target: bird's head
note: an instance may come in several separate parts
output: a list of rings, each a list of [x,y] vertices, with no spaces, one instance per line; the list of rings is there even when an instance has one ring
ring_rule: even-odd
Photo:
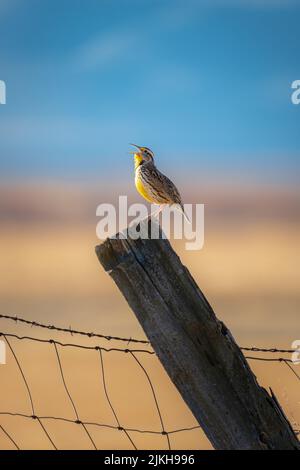
[[[146,147],[144,147],[138,146],[134,144],[130,144],[132,145],[138,149],[138,150],[133,152],[134,156],[135,164],[135,168],[136,168],[142,164],[145,163],[154,161],[154,155],[153,151]]]

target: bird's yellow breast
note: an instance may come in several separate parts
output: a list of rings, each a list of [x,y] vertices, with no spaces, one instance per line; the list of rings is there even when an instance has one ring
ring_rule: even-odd
[[[135,175],[135,185],[137,190],[141,196],[149,202],[154,203],[155,203],[155,200],[154,200],[146,186],[144,184],[140,176],[140,173],[138,169],[137,168]]]
[[[136,153],[134,155],[135,171],[139,167],[143,160],[143,158],[140,154]]]

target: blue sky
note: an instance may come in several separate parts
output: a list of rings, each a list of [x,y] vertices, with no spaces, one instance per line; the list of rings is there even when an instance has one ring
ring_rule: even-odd
[[[117,167],[120,177],[128,164],[129,141],[154,148],[164,165],[189,170],[195,168],[219,171],[255,171],[294,177],[299,170],[300,144],[300,107],[291,104],[291,83],[300,77],[299,55],[300,33],[300,2],[290,0],[36,0],[0,0],[0,79],[5,80],[7,88],[7,105],[0,105],[0,160],[2,177],[59,176],[108,173]]]

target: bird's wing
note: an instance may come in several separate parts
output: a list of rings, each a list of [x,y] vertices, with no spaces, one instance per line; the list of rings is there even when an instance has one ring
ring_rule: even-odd
[[[158,192],[159,193],[163,193],[166,197],[167,198],[169,203],[178,204],[182,207],[182,202],[180,194],[174,183],[167,177],[160,172],[160,171],[155,168],[156,175],[155,176],[155,185]]]

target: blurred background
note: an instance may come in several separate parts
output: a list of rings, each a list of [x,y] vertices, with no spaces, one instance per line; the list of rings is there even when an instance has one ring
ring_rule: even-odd
[[[293,341],[299,338],[299,250],[300,218],[299,207],[300,107],[291,103],[291,83],[299,78],[299,2],[291,0],[114,0],[43,0],[0,0],[0,79],[7,83],[7,105],[0,105],[0,314],[17,314],[27,319],[113,335],[145,337],[142,330],[120,293],[103,271],[93,253],[96,243],[96,207],[103,202],[116,202],[119,195],[128,195],[131,202],[142,202],[134,187],[133,165],[129,142],[151,147],[157,155],[157,164],[179,187],[186,203],[205,203],[205,245],[200,252],[187,252],[181,242],[171,242],[208,298],[220,319],[226,323],[240,345],[290,348]],[[111,391],[124,425],[157,428],[158,422],[146,382],[144,388],[126,358],[112,357],[109,364]],[[17,351],[31,382],[40,414],[68,415],[72,413],[59,394],[54,357],[43,346],[16,344]],[[83,416],[108,422],[112,420],[109,409],[101,408],[104,398],[96,393],[95,365],[92,359],[82,354],[77,357],[64,353],[72,390],[80,404]],[[251,364],[262,385],[272,386],[294,427],[300,427],[299,383],[281,364]],[[147,367],[155,384],[168,430],[196,424],[155,358],[147,360]],[[24,411],[28,405],[22,381],[8,351],[8,364],[1,367],[1,410]],[[1,424],[12,433],[23,448],[46,448],[48,444],[36,426],[18,418],[1,417]],[[88,444],[77,431],[65,424],[51,430],[61,448],[88,448]],[[172,444],[178,448],[211,448],[201,430],[174,435]],[[112,431],[103,430],[97,437],[103,448],[128,448],[128,441]],[[145,448],[165,446],[161,438],[139,436],[138,446]],[[1,330],[23,333],[29,329],[1,321]],[[0,432],[0,448],[10,448],[11,442]],[[30,330],[29,334],[48,337],[45,333]]]

